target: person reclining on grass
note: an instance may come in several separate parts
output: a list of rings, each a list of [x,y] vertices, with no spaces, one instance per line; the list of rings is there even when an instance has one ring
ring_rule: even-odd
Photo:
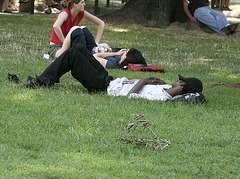
[[[136,64],[140,64],[143,66],[147,66],[146,60],[145,59],[142,55],[141,52],[134,48],[130,48],[132,49],[122,49],[119,51],[115,53],[113,52],[101,53],[97,53],[93,55],[101,64],[104,68],[113,69],[120,68],[124,68],[124,66],[128,65],[128,63]]]
[[[146,59],[142,56],[141,52],[136,49],[132,48],[130,50],[124,49],[122,49],[117,52],[112,52],[111,48],[105,43],[102,43],[97,45],[93,36],[91,32],[87,27],[83,26],[81,27],[75,26],[71,28],[71,29],[66,37],[66,38],[61,49],[57,51],[56,56],[57,57],[58,57],[64,52],[71,47],[75,46],[75,44],[80,43],[85,46],[86,46],[88,50],[94,54],[94,56],[100,63],[104,68],[113,69],[118,68],[122,68],[128,64],[129,63],[138,64],[142,64],[143,66],[147,66]],[[100,53],[96,52],[101,48],[104,50],[100,50]]]
[[[231,26],[227,20],[225,15],[210,8],[209,5],[209,0],[183,0],[183,7],[186,14],[190,19],[191,21],[196,22],[197,20],[206,25],[213,30],[218,33],[222,35],[231,35],[235,33],[239,25],[240,24],[231,24]]]
[[[94,57],[87,49],[86,47],[81,44],[76,44],[76,46],[72,47],[67,50],[47,67],[43,73],[35,79],[33,79],[28,83],[24,86],[27,88],[34,88],[37,86],[51,86],[55,83],[59,83],[61,76],[70,71],[73,77],[79,81],[89,92],[100,91],[106,91],[107,89],[109,95],[133,97],[137,97],[144,98],[151,100],[160,100],[164,101],[172,99],[174,96],[185,93],[202,92],[202,83],[199,79],[195,78],[185,78],[179,75],[179,81],[171,85],[167,85],[164,81],[158,78],[154,77],[150,77],[145,79],[141,79],[136,81],[129,81],[125,78],[113,80],[113,77],[108,75],[108,73],[105,69]]]

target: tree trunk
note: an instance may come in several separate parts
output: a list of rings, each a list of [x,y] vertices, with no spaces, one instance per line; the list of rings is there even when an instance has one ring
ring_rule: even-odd
[[[156,27],[164,28],[168,26],[171,22],[179,21],[180,22],[184,22],[188,21],[188,19],[183,10],[182,0],[130,0],[129,2],[124,5],[121,9],[108,16],[102,18],[106,21],[113,23],[131,23],[140,24],[145,26]]]

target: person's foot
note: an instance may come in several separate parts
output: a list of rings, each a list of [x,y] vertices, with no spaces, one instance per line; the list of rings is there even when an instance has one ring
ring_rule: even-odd
[[[232,24],[226,27],[230,32],[230,34],[236,33],[235,32],[237,29],[239,25],[239,23],[235,23],[237,24]]]
[[[225,27],[220,30],[226,34],[226,35],[230,35],[230,32],[228,28],[226,27]]]
[[[30,79],[32,80],[28,80],[29,82],[23,86],[23,87],[31,89],[35,89],[35,87],[39,86],[39,85],[36,80],[35,78]],[[29,77],[28,76],[28,78],[29,78]]]
[[[225,27],[220,30],[226,34],[226,35],[230,35],[231,33],[231,35],[235,33],[238,28],[239,24],[240,23],[235,23],[237,24],[232,24]]]
[[[37,80],[37,75],[36,78],[34,78],[30,76],[29,75],[27,79],[28,83],[24,85],[23,86],[23,87],[33,89],[37,87],[46,86],[48,86],[47,84],[43,82],[38,79]],[[50,86],[52,85],[48,85]]]

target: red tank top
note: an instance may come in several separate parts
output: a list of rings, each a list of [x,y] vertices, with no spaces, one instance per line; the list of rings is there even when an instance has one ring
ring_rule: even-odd
[[[61,26],[61,29],[64,37],[65,39],[67,35],[70,30],[73,26],[78,26],[84,15],[84,11],[80,11],[75,18],[74,22],[73,24],[71,13],[69,9],[63,9],[59,14],[64,11],[67,12],[68,16],[66,20],[66,22],[65,20]],[[63,44],[61,40],[58,37],[55,32],[53,28],[52,29],[52,34],[50,40],[50,42],[61,45]],[[54,22],[55,23],[56,19],[57,21],[58,15]]]

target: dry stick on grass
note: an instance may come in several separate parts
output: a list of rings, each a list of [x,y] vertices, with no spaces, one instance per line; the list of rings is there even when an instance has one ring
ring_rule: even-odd
[[[142,128],[142,132],[144,129],[148,129],[154,137],[151,139],[135,139],[123,138],[119,136],[118,135],[118,139],[119,139],[125,142],[130,143],[134,143],[137,145],[143,145],[151,148],[155,151],[162,150],[172,144],[168,141],[163,139],[161,139],[158,137],[157,136],[149,126],[154,124],[149,121],[141,119],[145,117],[144,116],[143,114],[138,114],[134,116],[134,119],[138,122],[134,123],[131,123],[126,126],[128,133],[133,133],[136,128],[138,127]]]
[[[194,175],[197,175],[201,173],[202,167],[201,165],[200,168],[198,172],[193,174],[192,174],[192,170],[191,169],[190,174]]]

